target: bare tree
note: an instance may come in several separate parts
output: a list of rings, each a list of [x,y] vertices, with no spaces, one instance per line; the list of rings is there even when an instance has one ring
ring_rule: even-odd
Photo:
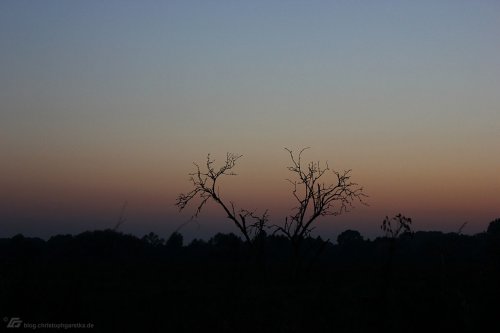
[[[268,211],[266,210],[262,215],[258,215],[253,211],[242,209],[237,210],[232,201],[227,202],[222,199],[218,183],[219,179],[225,176],[234,176],[237,174],[233,171],[237,161],[243,156],[231,153],[227,153],[225,163],[220,167],[214,167],[215,160],[211,158],[210,154],[207,155],[206,161],[203,167],[194,162],[197,171],[189,174],[193,187],[191,191],[187,193],[179,195],[176,202],[176,206],[182,211],[193,199],[198,198],[201,200],[193,217],[197,217],[206,203],[211,200],[218,204],[224,211],[229,219],[233,222],[240,231],[247,243],[251,244],[263,235],[269,219]]]
[[[125,213],[128,203],[129,202],[125,201],[124,202],[120,211],[120,213],[117,221],[113,229],[111,230],[116,231],[117,231],[122,224],[126,222]]]
[[[398,238],[404,234],[411,234],[412,230],[411,229],[412,219],[405,216],[400,213],[391,218],[386,216],[380,227],[385,233],[385,236],[388,241],[388,253],[387,262],[384,271],[382,290],[382,296],[384,299],[389,296],[387,295],[395,280],[394,273],[395,269],[394,262]],[[392,300],[388,301],[392,303]],[[386,301],[384,304],[388,304]]]
[[[311,162],[304,164],[302,160],[302,155],[306,148],[295,154],[292,150],[285,148],[290,155],[292,163],[288,168],[295,177],[287,180],[292,184],[292,193],[297,203],[293,214],[285,218],[285,224],[280,226],[276,225],[272,226],[275,232],[282,232],[291,242],[294,255],[292,260],[296,269],[299,268],[298,261],[301,245],[314,228],[318,218],[328,216],[336,216],[348,211],[352,208],[355,201],[363,202],[365,195],[362,187],[351,181],[350,170],[339,172],[330,169],[327,163]],[[240,231],[246,242],[257,247],[259,251],[269,222],[269,217],[267,209],[262,215],[258,215],[254,212],[244,209],[237,210],[233,202],[227,202],[222,199],[218,185],[219,180],[224,176],[232,176],[236,175],[233,170],[241,155],[227,153],[225,163],[219,167],[215,167],[215,162],[208,154],[204,167],[194,163],[196,171],[190,174],[193,188],[190,192],[179,195],[175,204],[181,211],[193,200],[197,198],[201,200],[193,217],[198,216],[205,204],[210,200],[218,204]],[[330,182],[324,181],[327,172],[331,172],[334,177]],[[324,248],[324,243],[320,248]]]
[[[302,160],[302,153],[309,148],[302,149],[297,155],[292,150],[285,148],[288,152],[292,162],[288,169],[295,177],[287,180],[292,184],[292,194],[298,205],[293,210],[293,214],[285,218],[285,222],[283,226],[276,226],[276,231],[280,231],[291,241],[294,251],[295,257],[298,257],[300,248],[304,239],[308,237],[314,228],[318,218],[326,216],[337,216],[348,211],[352,208],[355,201],[365,204],[363,200],[366,195],[358,184],[351,181],[351,170],[348,170],[340,172],[330,169],[328,163],[312,162],[304,164]],[[329,171],[334,174],[334,179],[329,182],[322,181]]]
[[[397,239],[402,233],[411,233],[411,227],[412,219],[408,218],[401,214],[399,214],[389,219],[388,215],[382,222],[381,229],[385,232],[387,237],[393,240]],[[393,221],[393,223],[390,222]]]

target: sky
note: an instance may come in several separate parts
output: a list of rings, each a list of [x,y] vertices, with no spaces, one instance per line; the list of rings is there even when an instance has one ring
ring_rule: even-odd
[[[235,170],[239,175],[222,180],[221,196],[240,207],[260,212],[269,207],[272,223],[279,225],[294,206],[286,168],[290,163],[285,147],[296,151],[308,146],[304,160],[325,161],[335,170],[352,169],[352,178],[366,189],[368,206],[357,205],[351,213],[320,220],[314,234],[334,240],[340,231],[354,229],[371,238],[382,235],[379,226],[386,215],[403,214],[413,218],[414,230],[456,231],[467,221],[464,233],[482,232],[500,213],[500,2],[494,1],[162,1],[0,1],[0,238],[20,233],[40,237],[114,227],[126,202],[121,231],[141,235],[153,231],[164,237],[180,227],[186,238],[206,238],[218,232],[238,232],[216,205],[209,204],[198,219],[190,220],[195,204],[180,214],[174,205],[178,193],[190,191],[188,172],[193,172],[193,161],[203,162],[209,152],[220,163],[228,152],[243,154]]]

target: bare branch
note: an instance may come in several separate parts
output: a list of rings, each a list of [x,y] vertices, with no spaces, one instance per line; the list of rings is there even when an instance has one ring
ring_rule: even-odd
[[[211,200],[218,204],[225,212],[227,216],[236,226],[241,232],[246,241],[250,243],[256,237],[261,235],[268,222],[268,214],[266,210],[263,215],[259,216],[252,212],[242,209],[237,212],[235,205],[231,200],[228,205],[222,200],[218,183],[219,179],[223,176],[235,176],[236,174],[233,170],[238,160],[243,156],[227,152],[225,163],[219,167],[215,167],[215,159],[212,159],[210,154],[207,155],[203,171],[199,165],[195,162],[196,171],[189,174],[193,189],[185,194],[181,193],[177,198],[176,205],[181,211],[187,207],[190,202],[196,199],[201,199],[193,217],[197,217],[206,203]],[[247,222],[251,219],[252,223]]]
[[[299,205],[293,209],[293,214],[286,218],[283,226],[275,226],[276,230],[283,233],[294,242],[299,242],[310,234],[314,228],[314,224],[318,217],[333,215],[331,216],[336,216],[349,211],[354,206],[353,202],[358,201],[365,205],[363,200],[366,196],[362,188],[358,184],[351,181],[350,170],[339,172],[330,169],[329,163],[311,162],[304,165],[302,161],[302,155],[307,148],[301,149],[297,155],[290,149],[284,148],[290,154],[291,164],[287,169],[294,174],[296,179],[286,179],[292,186],[292,195]],[[332,171],[337,181],[330,183],[326,183],[322,181],[327,172]]]
[[[382,222],[381,229],[386,233],[386,237],[393,239],[393,240],[399,237],[402,233],[406,233],[411,232],[412,219],[408,218],[401,214],[398,214],[391,219],[387,216]],[[394,224],[391,222],[393,220]]]
[[[293,197],[296,204],[290,216],[286,217],[282,225],[273,225],[274,233],[280,232],[290,239],[297,253],[299,247],[303,240],[309,236],[316,226],[318,218],[326,216],[336,216],[349,211],[353,208],[356,201],[365,204],[363,200],[366,196],[362,187],[351,180],[351,170],[339,172],[330,168],[329,164],[316,161],[303,163],[303,154],[308,148],[301,149],[298,153],[294,153],[291,149],[285,148],[290,157],[291,163],[287,168],[293,175],[287,181],[291,184]],[[189,174],[192,187],[191,191],[181,194],[177,197],[176,206],[181,210],[185,209],[193,200],[199,200],[194,216],[198,216],[207,202],[211,200],[220,206],[231,220],[241,232],[246,241],[251,244],[264,235],[269,223],[269,215],[267,210],[261,215],[245,209],[237,209],[235,204],[231,200],[227,203],[222,198],[219,186],[219,179],[224,176],[233,176],[237,174],[233,171],[241,155],[227,153],[225,161],[221,166],[216,166],[214,159],[208,154],[205,163],[201,166],[194,162],[195,172]],[[332,175],[328,180],[327,175]]]

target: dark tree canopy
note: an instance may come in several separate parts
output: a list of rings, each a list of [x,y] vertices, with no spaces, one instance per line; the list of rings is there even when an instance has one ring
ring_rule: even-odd
[[[341,233],[337,238],[337,242],[339,246],[348,246],[357,245],[362,242],[364,241],[364,240],[359,231],[351,230],[350,229]]]
[[[489,235],[493,235],[500,236],[500,218],[498,218],[488,224],[487,232]]]

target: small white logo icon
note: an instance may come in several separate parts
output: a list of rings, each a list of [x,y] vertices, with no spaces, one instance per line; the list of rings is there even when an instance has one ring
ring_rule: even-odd
[[[22,322],[19,317],[12,317],[7,325],[7,328],[19,328],[21,326]]]

